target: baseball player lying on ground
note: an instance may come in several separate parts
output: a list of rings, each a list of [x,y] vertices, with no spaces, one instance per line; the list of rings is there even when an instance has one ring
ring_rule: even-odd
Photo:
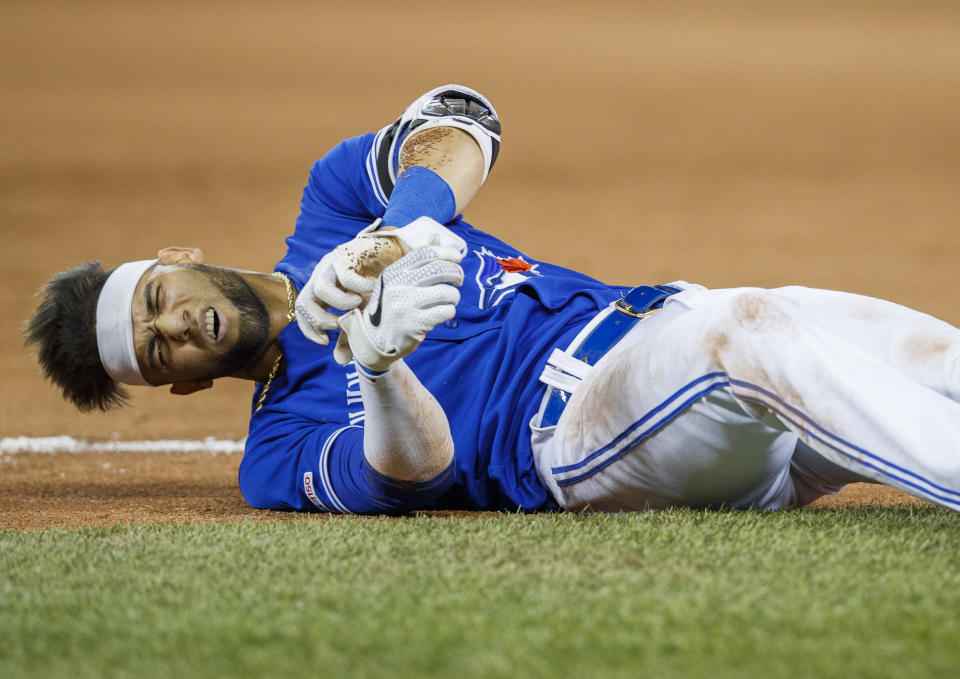
[[[168,247],[154,260],[126,263],[107,273],[95,262],[56,275],[25,331],[46,373],[80,409],[106,409],[125,400],[120,384],[171,385],[176,394],[189,394],[226,375],[257,381],[239,484],[249,504],[261,508],[367,513],[401,513],[421,508],[629,510],[667,506],[780,508],[806,504],[853,481],[884,483],[949,507],[960,509],[960,375],[956,375],[959,330],[930,316],[879,299],[802,287],[712,290],[684,282],[625,289],[534,259],[463,221],[459,216],[495,165],[501,129],[491,102],[468,88],[450,84],[425,94],[384,130],[343,141],[313,166],[286,255],[269,275],[205,266],[198,250]]]

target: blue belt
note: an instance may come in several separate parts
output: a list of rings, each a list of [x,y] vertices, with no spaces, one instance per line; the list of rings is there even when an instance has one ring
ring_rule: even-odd
[[[586,337],[571,356],[589,365],[593,365],[626,335],[629,330],[641,319],[661,308],[666,298],[680,291],[679,288],[663,285],[656,286],[640,286],[632,289],[616,302],[613,312],[604,318]],[[541,419],[540,427],[551,427],[557,423],[567,403],[568,393],[556,387],[548,386],[550,394]]]

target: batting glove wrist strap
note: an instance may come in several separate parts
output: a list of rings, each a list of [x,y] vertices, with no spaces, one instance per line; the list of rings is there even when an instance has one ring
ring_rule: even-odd
[[[342,332],[334,351],[334,357],[342,365],[353,359],[371,371],[386,371],[398,359],[410,354],[424,338],[427,332],[437,325],[454,317],[456,305],[461,297],[456,287],[462,284],[463,272],[458,263],[463,255],[457,250],[435,246],[418,248],[385,269],[380,277],[365,308],[352,310],[338,318]]]

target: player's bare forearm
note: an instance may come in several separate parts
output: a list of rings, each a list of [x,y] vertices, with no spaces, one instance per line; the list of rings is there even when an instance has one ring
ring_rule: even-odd
[[[435,477],[448,467],[453,458],[454,448],[447,419],[440,405],[401,359],[395,363],[388,372],[372,378],[360,371],[360,389],[367,417],[364,426],[364,455],[370,466],[383,475],[401,481],[424,481]]]
[[[404,362],[403,357],[415,351],[430,330],[453,317],[460,298],[458,287],[463,283],[463,272],[459,264],[466,249],[462,247],[433,246],[417,248],[384,270],[365,308],[351,310],[338,319],[341,334],[334,352],[335,358],[342,366],[352,360],[356,368],[365,412],[363,450],[367,465],[391,482],[423,482],[432,480],[449,467],[453,454],[453,445],[448,421],[442,407]],[[463,243],[458,237],[435,223],[445,236]]]
[[[483,180],[484,159],[478,144],[469,134],[457,127],[434,127],[412,134],[402,147],[399,160],[400,171],[412,166],[421,166],[431,170],[441,177],[450,187],[455,198],[457,214],[463,212],[477,192]]]

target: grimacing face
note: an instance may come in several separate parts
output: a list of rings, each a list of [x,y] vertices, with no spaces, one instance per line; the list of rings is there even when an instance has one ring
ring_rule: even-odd
[[[137,284],[131,308],[135,351],[143,377],[153,385],[208,380],[234,374],[256,361],[265,349],[269,334],[269,317],[265,306],[239,274],[232,270],[200,264],[156,264],[145,272]]]

